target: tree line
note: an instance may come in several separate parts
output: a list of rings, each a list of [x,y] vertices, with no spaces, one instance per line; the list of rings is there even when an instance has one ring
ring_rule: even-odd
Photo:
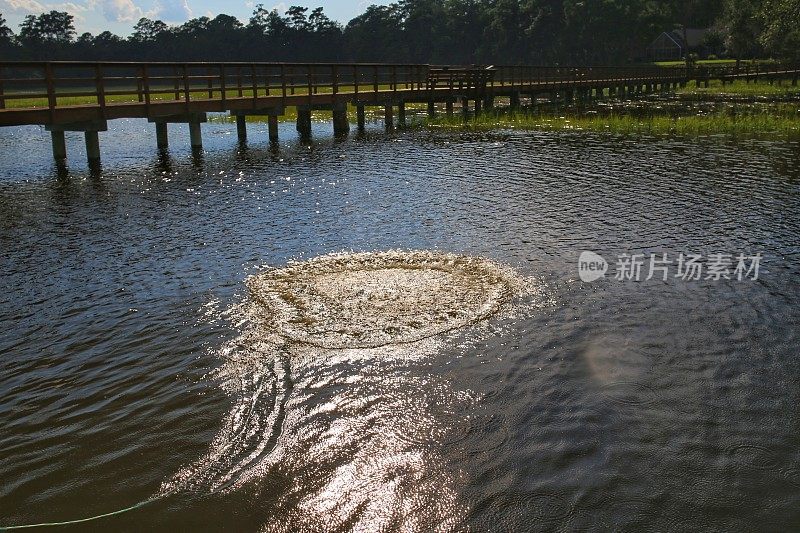
[[[800,49],[800,0],[402,0],[385,6],[373,5],[344,25],[330,19],[321,8],[292,6],[283,14],[258,4],[246,24],[229,15],[196,18],[173,27],[159,20],[140,19],[127,39],[109,32],[76,34],[73,15],[59,11],[27,16],[14,33],[0,14],[0,52],[6,60],[269,61],[346,61],[457,64],[619,64],[643,59],[645,47],[661,32],[681,28],[713,28],[706,38],[729,56],[741,58],[764,57],[797,60]]]

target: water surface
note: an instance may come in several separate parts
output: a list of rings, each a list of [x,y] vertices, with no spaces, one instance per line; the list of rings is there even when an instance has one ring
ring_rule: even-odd
[[[251,124],[249,145],[236,144],[234,124],[204,124],[205,154],[192,157],[184,128],[171,128],[171,153],[158,155],[151,124],[119,120],[101,138],[103,168],[91,170],[84,164],[80,135],[68,135],[69,169],[51,163],[47,133],[35,126],[0,130],[0,526],[92,517],[148,502],[121,514],[74,526],[78,529],[163,530],[188,528],[282,531],[385,530],[789,530],[800,526],[800,364],[797,359],[800,285],[800,146],[794,142],[650,139],[559,133],[434,134],[421,131],[384,134],[376,128],[335,141],[327,124],[316,124],[312,143],[295,139],[291,124],[281,125],[281,145],[267,147],[265,125]],[[536,295],[521,298],[516,316],[499,316],[424,343],[363,349],[267,348],[252,332],[246,279],[269,268],[334,252],[392,250],[435,250],[482,257],[507,266],[536,285]],[[613,261],[621,253],[764,253],[759,280],[579,281],[576,262],[582,250],[592,250]]]

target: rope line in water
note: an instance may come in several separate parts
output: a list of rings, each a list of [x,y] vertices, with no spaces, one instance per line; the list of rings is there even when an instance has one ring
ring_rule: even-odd
[[[154,501],[159,498],[154,498],[137,503],[132,506],[122,509],[106,513],[85,518],[58,522],[48,522],[32,524],[27,524],[7,526],[0,526],[0,531],[7,531],[24,529],[63,526],[84,523],[122,514],[144,506]]]

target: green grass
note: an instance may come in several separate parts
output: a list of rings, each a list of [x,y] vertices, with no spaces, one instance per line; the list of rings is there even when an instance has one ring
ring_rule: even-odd
[[[723,86],[721,80],[711,80],[707,89],[703,84],[698,88],[694,82],[690,82],[683,88],[679,88],[676,92],[677,94],[692,95],[729,95],[741,97],[757,97],[761,96],[770,97],[800,96],[800,86],[792,86],[790,80],[785,80],[779,85],[777,81],[771,84],[766,81],[752,82],[748,83],[743,80],[736,80],[731,83],[727,83]]]
[[[39,97],[21,98],[8,99],[10,92],[7,90],[5,103],[6,109],[31,108],[48,108],[48,99]],[[58,96],[57,101],[57,106],[97,105],[97,98],[93,96]],[[138,95],[134,89],[130,89],[130,93],[106,96],[106,103],[138,103]],[[151,101],[183,101],[183,91],[179,90],[180,99],[176,99],[173,92],[162,94],[155,94],[151,96]],[[287,96],[298,95],[308,95],[308,87],[302,87],[295,87],[294,92],[287,90]],[[195,100],[208,99],[208,92],[202,92],[192,92],[190,99]],[[238,89],[225,89],[226,98],[232,99],[239,97]],[[338,91],[342,93],[354,93],[354,86],[339,86]],[[243,88],[241,98],[252,98],[254,90]],[[328,94],[332,92],[332,87],[319,87],[317,94]],[[365,93],[373,91],[373,86],[359,85],[359,91]],[[278,96],[282,94],[281,88],[271,88],[269,96]],[[93,88],[80,89],[75,87],[71,92],[86,92],[93,91]],[[219,99],[221,94],[220,89],[214,89],[213,94],[214,99]],[[386,84],[379,85],[379,90],[384,91],[390,90],[390,86]],[[259,97],[265,96],[265,90],[259,89]],[[398,83],[398,90],[403,90],[406,86]],[[171,88],[165,87],[163,89],[171,90]],[[201,89],[199,86],[192,89]]]
[[[662,115],[640,117],[624,114],[601,115],[597,114],[572,115],[509,113],[487,113],[465,120],[459,117],[442,117],[428,120],[422,123],[432,129],[483,131],[502,129],[553,131],[584,131],[631,135],[637,134],[658,135],[670,135],[692,137],[711,135],[746,136],[793,137],[800,137],[800,112],[795,106],[776,107],[766,111],[750,112],[741,112],[735,115],[728,112],[719,112],[707,115],[697,115],[674,117]]]
[[[705,65],[708,66],[733,66],[737,63],[735,59],[722,59],[710,60],[697,60],[694,64],[701,66]],[[776,64],[776,60],[766,59],[768,60],[761,59],[763,60],[740,60],[740,66],[760,64],[761,65],[771,65]],[[653,63],[659,66],[670,67],[681,66],[685,66],[685,61],[681,60],[675,61],[661,61]]]

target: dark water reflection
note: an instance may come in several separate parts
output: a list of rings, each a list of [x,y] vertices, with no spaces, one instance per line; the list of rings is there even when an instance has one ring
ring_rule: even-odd
[[[800,285],[800,148],[797,143],[655,140],[548,133],[469,135],[373,132],[334,141],[328,127],[319,125],[314,144],[300,143],[283,124],[281,146],[267,147],[265,126],[253,125],[248,146],[237,145],[232,124],[204,125],[206,153],[192,156],[185,131],[174,128],[170,154],[157,154],[148,124],[130,120],[102,137],[103,168],[91,170],[82,161],[80,137],[68,137],[70,167],[59,169],[50,162],[47,136],[36,127],[0,131],[0,272],[0,525],[76,519],[123,509],[159,494],[166,495],[132,511],[75,527],[132,530],[198,527],[239,530],[593,530],[789,530],[800,526],[800,364],[797,359]],[[243,320],[233,305],[245,298],[244,278],[262,268],[337,250],[437,249],[493,258],[537,279],[547,301],[516,320],[498,321],[476,338],[463,338],[428,351],[333,356],[267,357],[239,340]],[[758,281],[579,282],[576,264],[582,250],[593,250],[611,259],[622,253],[764,253]],[[232,351],[254,376],[241,386],[254,400],[242,426],[250,445],[241,453],[191,470],[213,447],[236,403],[217,370]],[[177,491],[164,490],[183,472]]]

